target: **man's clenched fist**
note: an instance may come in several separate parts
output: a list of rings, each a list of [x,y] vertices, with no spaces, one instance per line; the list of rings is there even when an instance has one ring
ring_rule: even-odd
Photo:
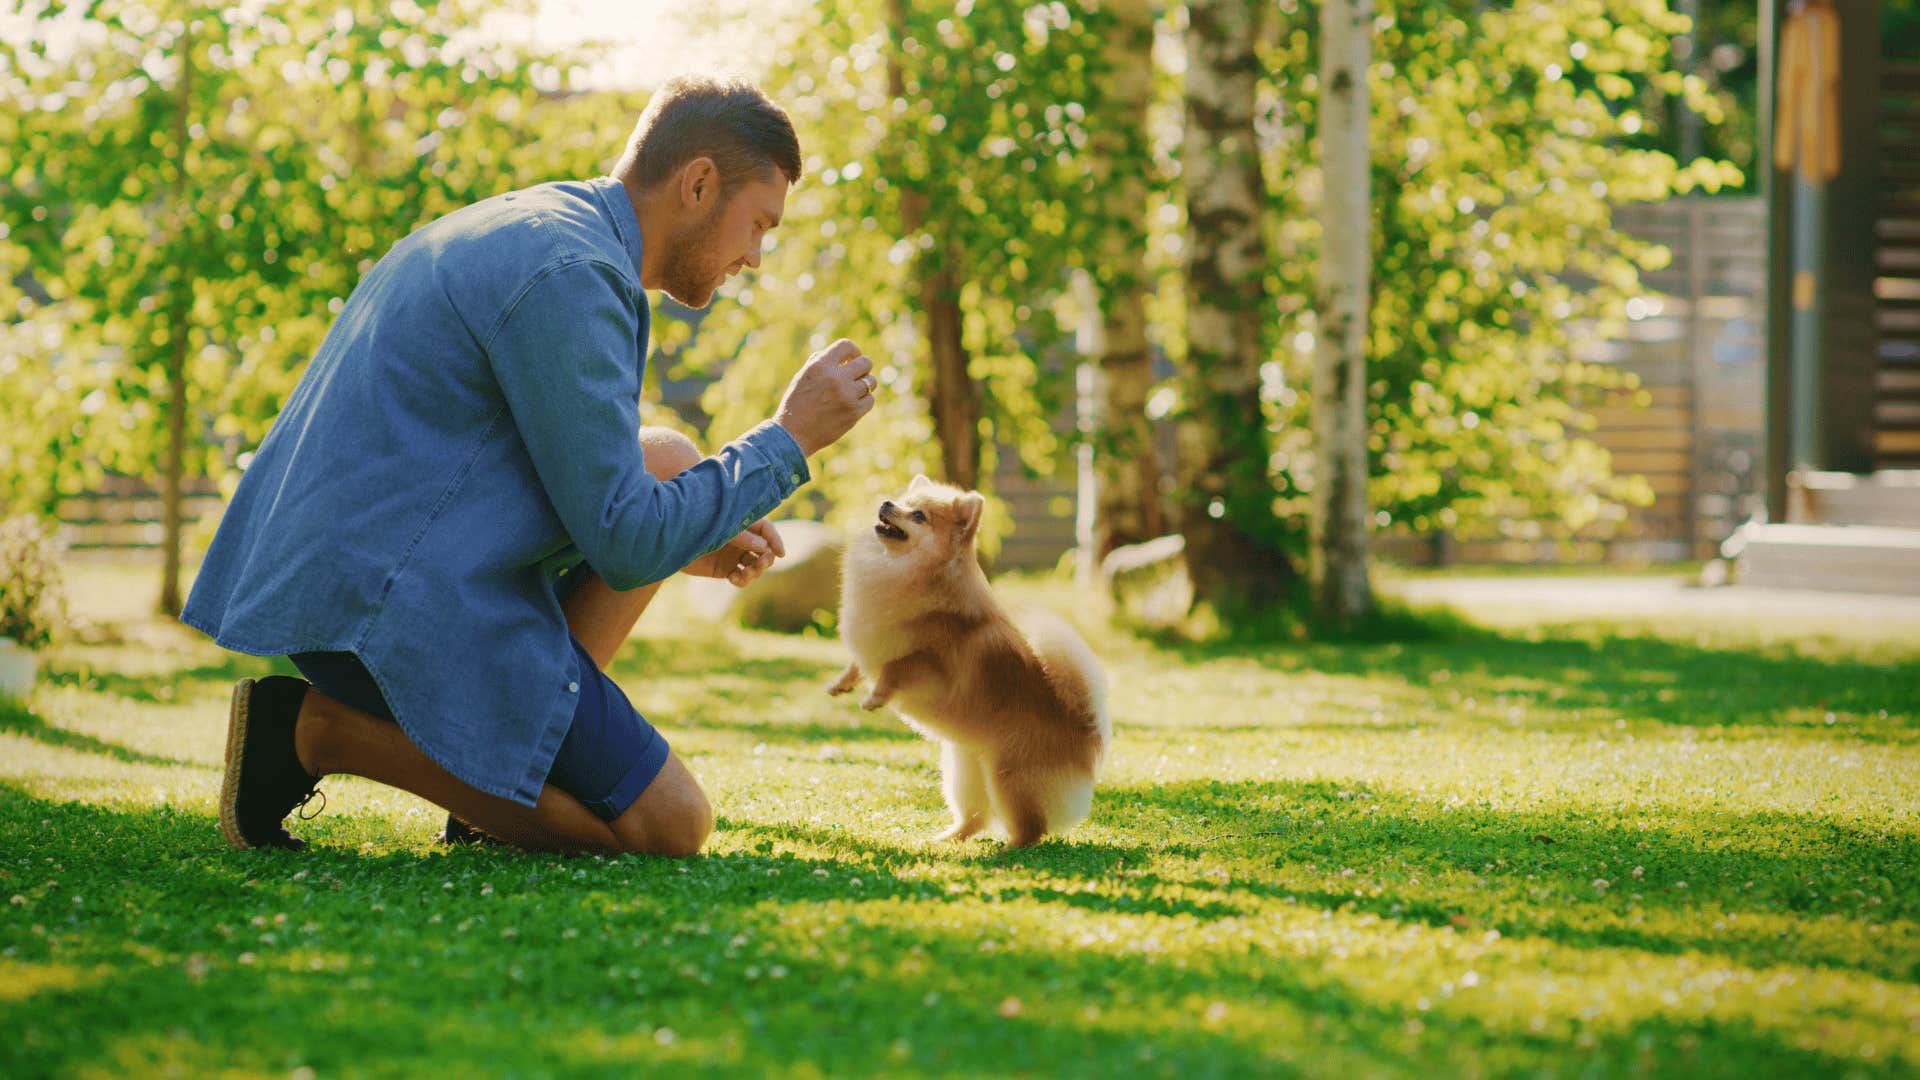
[[[874,407],[877,379],[871,373],[872,361],[851,342],[843,338],[810,357],[792,379],[774,416],[808,456],[838,440]]]

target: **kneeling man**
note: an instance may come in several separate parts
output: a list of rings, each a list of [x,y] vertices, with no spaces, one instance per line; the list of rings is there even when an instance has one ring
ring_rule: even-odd
[[[610,177],[542,185],[486,200],[424,226],[399,243],[359,282],[242,478],[180,618],[230,650],[289,657],[304,676],[241,680],[234,693],[219,813],[232,847],[303,847],[283,826],[326,773],[352,773],[405,789],[449,810],[449,839],[472,830],[527,848],[572,852],[695,853],[712,828],[711,808],[692,774],[603,671],[664,578],[678,571],[747,583],[785,551],[764,517],[810,477],[806,457],[842,437],[873,406],[871,362],[844,340],[811,357],[794,376],[775,415],[707,457],[676,433],[640,426],[638,408],[649,328],[648,287],[702,308],[725,277],[759,264],[763,235],[778,224],[802,161],[787,114],[748,84],[691,79],[671,82],[654,95]]]

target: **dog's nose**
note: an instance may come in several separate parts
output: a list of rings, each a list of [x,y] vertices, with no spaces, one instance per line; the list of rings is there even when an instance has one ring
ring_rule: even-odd
[[[883,500],[880,508],[882,512],[888,512],[894,509],[894,504],[889,500]]]

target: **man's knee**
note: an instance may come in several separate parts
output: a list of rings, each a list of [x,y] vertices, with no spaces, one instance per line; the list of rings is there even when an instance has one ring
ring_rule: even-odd
[[[690,438],[669,428],[647,426],[640,429],[639,439],[646,468],[656,479],[667,480],[690,468],[705,456]]]
[[[714,828],[714,815],[709,801],[693,776],[676,755],[670,755],[666,766],[630,808],[610,824],[624,851],[676,856],[696,855]]]
[[[658,853],[671,856],[689,856],[698,854],[711,834],[715,823],[713,811],[704,796],[696,791],[694,799],[687,802],[676,815],[664,822],[659,836]]]

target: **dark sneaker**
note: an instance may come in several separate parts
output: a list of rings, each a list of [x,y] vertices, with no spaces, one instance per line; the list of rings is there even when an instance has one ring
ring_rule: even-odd
[[[227,842],[236,850],[271,847],[301,850],[306,842],[290,835],[282,824],[287,815],[319,794],[315,789],[320,778],[307,773],[299,762],[294,743],[295,723],[309,683],[291,676],[270,676],[259,680],[241,679],[233,692],[220,807],[220,825]]]
[[[449,845],[472,844],[491,846],[508,846],[505,841],[485,832],[449,813],[443,832],[438,838],[441,843]]]

